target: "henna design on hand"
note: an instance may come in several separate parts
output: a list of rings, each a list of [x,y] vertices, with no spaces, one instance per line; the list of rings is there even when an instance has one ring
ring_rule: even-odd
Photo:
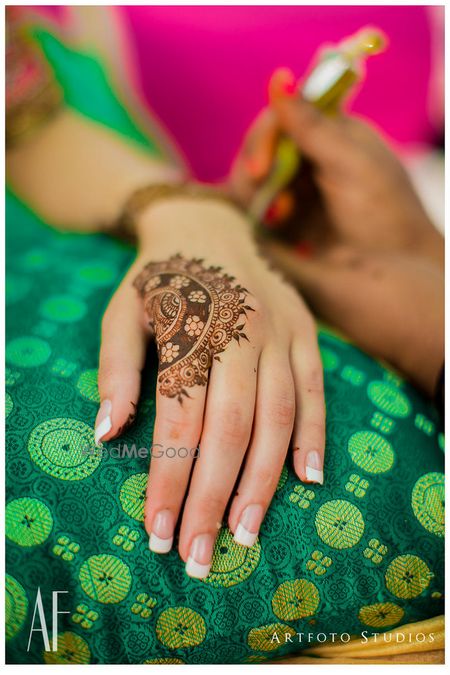
[[[123,425],[119,428],[117,432],[117,436],[121,436],[134,422],[137,414],[137,406],[134,402],[130,401],[131,406],[133,406],[133,410],[129,415],[127,419]]]
[[[249,339],[243,331],[247,312],[255,310],[245,302],[249,291],[239,285],[234,285],[234,278],[222,273],[222,267],[205,267],[201,259],[186,260],[179,253],[166,261],[148,263],[134,281],[134,285],[143,299],[150,326],[155,334],[159,357],[159,372],[158,381],[160,394],[177,399],[181,404],[184,397],[190,397],[187,389],[196,385],[205,386],[213,358],[220,361],[220,355],[232,340]]]

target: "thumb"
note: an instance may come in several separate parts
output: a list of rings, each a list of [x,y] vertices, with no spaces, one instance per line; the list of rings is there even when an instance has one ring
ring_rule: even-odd
[[[337,116],[331,117],[324,114],[316,107],[302,98],[301,91],[298,87],[293,73],[289,69],[281,68],[275,71],[269,82],[269,96],[270,106],[274,113],[280,127],[297,145],[300,151],[321,168],[326,168],[331,164],[342,162],[348,151],[348,143],[345,138],[345,127],[344,118]]]

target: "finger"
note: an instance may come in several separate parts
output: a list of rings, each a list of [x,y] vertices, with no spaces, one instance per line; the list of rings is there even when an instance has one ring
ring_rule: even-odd
[[[153,436],[150,469],[147,487],[145,510],[145,526],[149,536],[149,548],[156,553],[167,553],[172,547],[175,528],[186,492],[201,432],[206,393],[206,386],[196,386],[189,388],[189,396],[185,396],[181,402],[176,398],[169,398],[158,391],[156,397],[156,416]]]
[[[279,135],[279,131],[273,111],[269,108],[265,108],[258,116],[252,125],[246,137],[242,151],[242,160],[250,178],[258,182],[264,179],[270,171],[276,146],[276,142]]]
[[[104,315],[102,322],[102,332],[98,376],[98,385],[101,404],[95,421],[95,440],[96,444],[121,434],[125,427],[133,421],[139,396],[141,379],[141,371],[144,365],[148,334],[145,328],[142,304],[131,284],[128,275],[114,295]]]
[[[204,425],[200,443],[200,454],[194,470],[184,511],[180,535],[180,555],[186,562],[186,571],[188,575],[200,578],[207,576],[211,565],[214,543],[228,502],[238,476],[251,434],[255,405],[257,356],[255,348],[249,355],[250,345],[240,346],[235,344],[221,357],[222,363],[214,363],[209,384]]]
[[[325,430],[325,406],[323,376],[323,370],[315,330],[307,337],[304,333],[300,339],[294,340],[291,351],[291,358],[295,387],[297,406],[293,437],[294,461],[294,468],[301,481],[323,484],[324,478]]]
[[[346,118],[337,115],[333,117],[325,115],[314,105],[304,100],[299,92],[293,73],[286,69],[279,69],[272,75],[269,85],[269,98],[271,107],[275,114],[280,128],[293,139],[303,153],[311,160],[322,167],[342,164],[348,152],[349,141],[346,136]]]
[[[237,488],[237,494],[230,509],[229,524],[237,543],[251,547],[255,542],[263,519],[277,486],[289,446],[294,422],[295,406],[294,385],[287,350],[282,352],[266,349],[261,356],[258,371],[257,395],[253,433],[242,477]]]
[[[278,129],[273,111],[266,107],[258,116],[252,124],[234,161],[230,176],[230,187],[234,196],[243,204],[248,204],[260,182],[266,177],[271,168],[278,135]]]
[[[286,190],[278,193],[265,213],[264,220],[267,226],[275,229],[287,220],[293,213],[295,209],[295,196],[292,190]]]

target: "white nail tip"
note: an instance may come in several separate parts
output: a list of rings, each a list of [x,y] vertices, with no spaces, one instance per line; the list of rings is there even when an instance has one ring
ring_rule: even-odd
[[[258,533],[254,533],[250,532],[239,523],[237,527],[234,535],[234,539],[238,544],[249,547],[253,546],[256,541]]]
[[[98,445],[100,441],[112,428],[112,423],[109,415],[95,428],[95,444]]]
[[[171,550],[173,541],[173,537],[165,539],[159,537],[155,534],[151,533],[149,541],[149,549],[154,552],[163,554],[167,553]]]
[[[191,557],[189,557],[186,564],[186,574],[191,577],[202,579],[207,577],[209,573],[211,567],[211,563],[209,564],[201,564],[197,562]]]
[[[313,467],[306,466],[306,476],[307,480],[321,484],[323,484],[323,471],[312,468]]]

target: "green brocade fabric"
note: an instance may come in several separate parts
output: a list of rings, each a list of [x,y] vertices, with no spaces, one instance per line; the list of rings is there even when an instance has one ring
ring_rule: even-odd
[[[94,443],[93,427],[99,401],[96,381],[101,317],[112,294],[132,260],[134,251],[103,235],[78,235],[56,232],[43,223],[11,194],[7,194],[7,214],[6,465],[7,487],[6,528],[7,543],[6,612],[7,661],[11,663],[91,663],[95,664],[150,663],[249,663],[296,652],[334,634],[367,635],[443,613],[444,580],[443,513],[444,492],[443,457],[444,440],[438,413],[411,386],[345,341],[325,330],[319,335],[325,373],[327,412],[327,442],[324,486],[302,484],[287,464],[256,544],[250,550],[235,544],[226,528],[220,534],[210,575],[205,581],[188,578],[176,550],[162,557],[150,552],[143,524],[143,506],[149,459],[137,453],[118,458],[111,450],[120,443],[143,448],[151,447],[156,369],[155,352],[150,352],[136,421],[121,439],[104,445],[110,452],[85,453]],[[27,650],[39,587],[51,642],[52,591],[68,591],[58,597],[59,615],[58,651],[45,651],[41,632],[34,632]],[[33,627],[41,627],[38,613]]]

